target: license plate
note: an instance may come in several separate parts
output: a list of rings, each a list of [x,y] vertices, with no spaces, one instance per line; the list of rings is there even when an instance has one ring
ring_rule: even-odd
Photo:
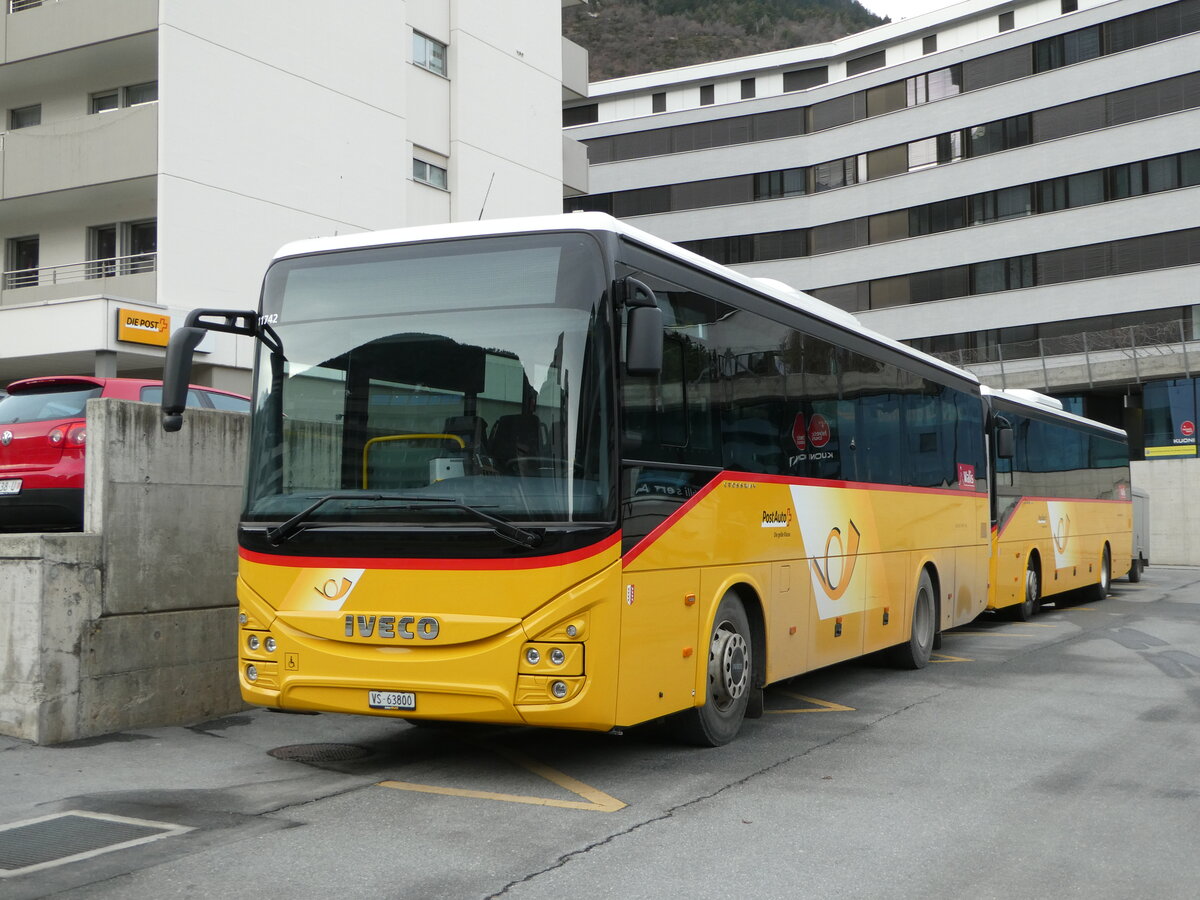
[[[14,495],[20,493],[22,484],[22,480],[17,477],[12,479],[0,479],[0,495]]]
[[[369,707],[376,709],[412,711],[416,709],[416,698],[414,692],[398,691],[386,691],[370,690],[368,694]]]

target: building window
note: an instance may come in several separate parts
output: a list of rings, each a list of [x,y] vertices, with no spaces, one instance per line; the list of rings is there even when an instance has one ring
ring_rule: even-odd
[[[9,5],[9,11],[13,13],[42,6],[43,0],[10,0]]]
[[[937,51],[937,34],[923,36],[922,42],[922,51],[923,55],[927,55]]]
[[[1006,11],[1008,12],[1001,13],[998,18],[998,30],[1001,32],[1014,29],[1014,11]]]
[[[112,110],[118,109],[120,105],[120,95],[118,90],[112,90],[92,94],[90,100],[90,106],[89,110],[91,114],[96,114]]]
[[[710,84],[700,86],[700,105],[712,105],[715,101],[715,85]]]
[[[418,66],[442,76],[447,76],[447,45],[414,30],[413,35],[413,63]]]
[[[9,130],[15,130],[41,124],[41,104],[33,105],[11,109],[9,113]]]
[[[563,109],[563,127],[569,127],[576,126],[598,122],[598,104],[593,104]]]
[[[756,95],[756,78],[746,78],[741,80],[741,99],[753,99]]]
[[[792,92],[807,89],[828,83],[828,68],[824,66],[790,71],[783,73],[784,84],[783,88],[784,92]]]
[[[885,50],[881,50],[851,59],[846,60],[846,76],[850,77],[883,67],[885,63]]]
[[[36,286],[38,282],[39,252],[39,236],[27,236],[18,238],[12,238],[7,241],[6,254],[6,270],[4,274],[4,287],[8,289],[31,286]]]
[[[652,112],[657,113],[666,112],[666,92],[657,92],[652,95]]]
[[[413,158],[413,180],[444,190],[448,190],[448,175],[446,169],[426,162],[422,160]]]
[[[94,114],[102,113],[124,107],[128,107],[157,102],[158,98],[158,87],[157,80],[94,93],[90,95],[89,113]]]
[[[1078,0],[1061,0],[1061,13],[1066,14],[1077,11],[1078,7]]]
[[[151,220],[100,225],[88,228],[88,264],[85,270],[85,277],[89,279],[112,277],[119,275],[153,272],[156,267],[157,235],[157,221]]]
[[[135,106],[158,101],[158,85],[156,81],[124,87],[124,106]]]

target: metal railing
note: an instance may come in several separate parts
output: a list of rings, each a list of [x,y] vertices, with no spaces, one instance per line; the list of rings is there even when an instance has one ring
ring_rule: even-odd
[[[48,267],[9,270],[0,274],[0,282],[5,290],[28,287],[70,283],[151,272],[156,270],[156,252],[151,252],[93,260]]]
[[[1039,375],[1044,386],[1051,387],[1062,380],[1061,373],[1068,368],[1074,372],[1072,379],[1090,384],[1112,380],[1104,374],[1119,370],[1121,379],[1140,383],[1144,376],[1161,379],[1162,373],[1147,371],[1150,359],[1176,357],[1182,376],[1191,377],[1191,360],[1200,349],[1197,323],[1190,319],[1176,319],[1018,342],[934,353],[936,357],[983,377],[1003,388],[1011,378],[1025,386],[1032,376]]]
[[[47,0],[9,0],[8,7],[8,12],[13,13],[41,6]]]

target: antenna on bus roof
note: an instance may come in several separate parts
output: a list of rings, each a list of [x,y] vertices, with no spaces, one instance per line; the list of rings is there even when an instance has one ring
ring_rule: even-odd
[[[485,191],[485,195],[478,218],[478,220],[482,220],[483,215],[493,182],[494,182],[495,172],[493,171],[487,190]]]

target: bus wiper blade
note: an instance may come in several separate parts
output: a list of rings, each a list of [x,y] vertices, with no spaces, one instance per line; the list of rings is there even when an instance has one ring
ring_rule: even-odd
[[[335,492],[323,496],[298,513],[274,528],[268,528],[264,536],[273,546],[277,546],[303,529],[314,512],[326,503],[336,500],[351,500],[377,502],[382,501],[398,502],[410,508],[418,508],[425,505],[435,505],[441,508],[452,508],[466,512],[492,525],[496,535],[526,548],[533,549],[542,543],[543,537],[540,533],[519,527],[470,505],[451,498],[424,497],[383,493]]]

